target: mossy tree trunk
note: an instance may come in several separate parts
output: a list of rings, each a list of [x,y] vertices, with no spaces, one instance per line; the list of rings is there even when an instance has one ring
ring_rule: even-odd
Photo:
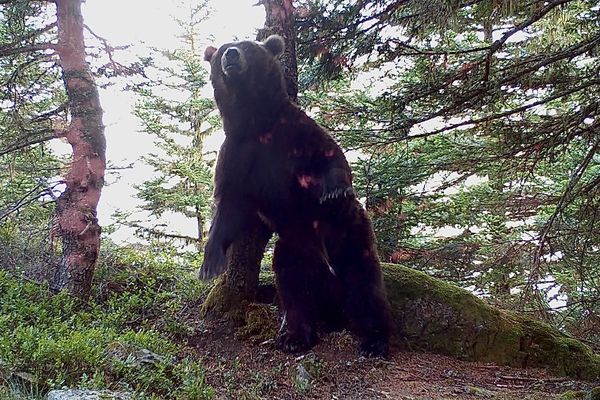
[[[231,245],[227,253],[227,271],[217,279],[202,307],[202,314],[207,317],[226,318],[238,323],[244,322],[244,305],[255,300],[259,277],[260,265],[266,245],[272,233],[258,218],[252,229]]]
[[[253,227],[246,232],[243,237],[233,243],[228,251],[226,272],[217,280],[202,308],[202,312],[205,316],[230,318],[236,322],[243,318],[244,304],[255,299],[259,278],[260,264],[267,242],[272,234],[258,218]],[[264,28],[260,30],[257,36],[257,40],[262,40],[272,34],[279,34],[284,38],[286,47],[284,53],[280,59],[286,81],[288,95],[295,102],[297,98],[298,88],[298,81],[295,42],[295,27],[294,11],[291,0],[263,0],[258,3],[264,5],[266,12],[266,18]]]
[[[469,292],[446,282],[431,277],[421,272],[403,266],[387,264],[383,267],[385,281],[395,323],[394,341],[401,347],[445,354],[464,359],[491,362],[519,367],[546,367],[559,374],[590,380],[600,379],[600,356],[596,354],[585,344],[564,334],[546,323],[492,307]]]

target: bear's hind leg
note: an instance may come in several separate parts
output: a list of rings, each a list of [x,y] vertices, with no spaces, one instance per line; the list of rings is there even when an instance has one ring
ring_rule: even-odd
[[[370,223],[362,209],[359,209],[356,222],[348,228],[344,244],[336,262],[340,267],[345,292],[344,301],[344,310],[350,321],[350,329],[358,335],[361,341],[360,350],[362,355],[370,357],[387,357],[389,350],[389,342],[391,327],[391,318],[389,306],[385,293],[379,260],[377,255],[374,236]]]
[[[321,267],[325,272],[326,266],[321,266],[311,246],[299,238],[287,239],[280,238],[276,244],[273,262],[273,267],[275,271],[278,291],[285,313],[285,322],[275,344],[283,351],[293,353],[307,351],[317,343],[318,339],[316,330],[320,292],[319,275],[323,272],[318,269]]]

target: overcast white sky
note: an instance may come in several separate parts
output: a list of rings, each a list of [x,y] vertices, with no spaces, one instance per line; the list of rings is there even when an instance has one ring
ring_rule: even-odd
[[[152,175],[152,170],[139,161],[140,156],[147,153],[153,148],[151,138],[146,134],[140,132],[138,122],[131,112],[135,99],[131,93],[123,92],[116,86],[100,90],[101,103],[104,110],[104,122],[106,126],[107,148],[107,158],[112,165],[123,166],[134,163],[134,169],[120,171],[121,178],[116,180],[114,175],[107,175],[107,185],[103,191],[98,210],[101,225],[106,226],[112,222],[110,216],[116,209],[131,210],[139,203],[134,197],[135,191],[132,185],[140,183]],[[146,47],[173,48],[178,46],[177,36],[181,28],[173,18],[186,16],[190,7],[185,5],[198,0],[87,0],[83,9],[85,23],[97,34],[109,40],[113,46],[144,43]],[[210,0],[213,11],[202,32],[206,34],[201,49],[210,44],[219,44],[236,39],[255,38],[256,30],[264,24],[264,7],[253,6],[257,0]],[[171,215],[169,219],[169,226],[182,233],[195,235],[195,224],[182,217]],[[133,231],[122,229],[111,236],[117,242],[129,241]],[[134,46],[135,52],[143,52],[144,45]],[[66,143],[55,147],[68,149]],[[212,146],[219,146],[218,142]],[[120,55],[126,58],[127,54]]]

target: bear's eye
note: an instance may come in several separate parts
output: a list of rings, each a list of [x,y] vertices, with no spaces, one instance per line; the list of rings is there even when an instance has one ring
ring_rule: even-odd
[[[257,48],[257,46],[256,46],[251,43],[242,43],[240,46],[240,47],[244,53],[248,54],[252,54],[256,52]]]

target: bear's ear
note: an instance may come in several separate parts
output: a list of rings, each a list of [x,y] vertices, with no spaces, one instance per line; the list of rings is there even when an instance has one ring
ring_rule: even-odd
[[[278,56],[283,53],[285,45],[284,40],[281,36],[277,35],[271,35],[263,42],[265,46],[275,57]]]
[[[218,50],[214,46],[210,46],[206,48],[204,52],[204,60],[210,62],[212,58],[213,54]]]

